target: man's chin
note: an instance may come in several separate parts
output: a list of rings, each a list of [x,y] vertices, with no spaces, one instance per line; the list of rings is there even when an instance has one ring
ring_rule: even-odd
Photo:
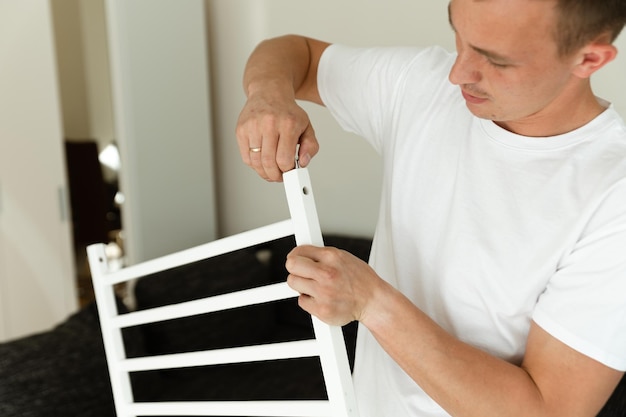
[[[475,117],[496,122],[499,121],[497,117],[497,116],[492,113],[491,113],[483,106],[476,106],[472,105],[469,103],[467,103],[467,107],[468,109]]]

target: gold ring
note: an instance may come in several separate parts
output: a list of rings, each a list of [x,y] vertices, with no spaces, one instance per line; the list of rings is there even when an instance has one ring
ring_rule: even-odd
[[[257,153],[261,151],[261,147],[250,147],[249,150],[250,152]]]

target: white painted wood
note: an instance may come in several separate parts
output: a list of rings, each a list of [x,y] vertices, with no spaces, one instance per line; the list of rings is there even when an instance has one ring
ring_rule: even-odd
[[[168,268],[172,268],[237,250],[237,249],[262,243],[271,240],[287,236],[293,233],[293,227],[290,220],[281,222],[217,240],[201,245],[130,266],[118,271],[115,275],[110,277],[110,284],[115,284],[125,282],[137,277],[145,276],[162,270]]]
[[[116,271],[108,267],[104,244],[88,246],[88,254],[99,311],[103,337],[115,401],[117,415],[126,417],[160,415],[299,416],[357,417],[358,413],[353,390],[347,355],[340,327],[329,326],[313,317],[315,338],[310,340],[183,353],[127,359],[124,351],[121,328],[267,302],[298,296],[285,282],[122,315],[117,314],[113,289],[114,284],[132,280],[158,272],[294,234],[297,245],[310,244],[322,246],[323,242],[308,171],[304,168],[291,171],[283,175],[291,219],[159,258]],[[294,358],[319,356],[328,396],[327,401],[263,401],[134,403],[129,372]]]
[[[0,340],[7,340],[46,330],[66,319],[77,307],[77,300],[70,226],[67,213],[67,200],[63,140],[57,82],[57,70],[54,50],[50,1],[32,0],[0,0],[0,198],[2,207],[0,213]]]
[[[112,326],[111,320],[118,315],[117,308],[113,286],[107,280],[107,275],[111,272],[107,261],[104,243],[88,246],[88,257],[96,301],[107,362],[117,417],[129,417],[133,416],[130,408],[133,403],[133,394],[129,373],[121,369],[122,362],[126,359],[126,355],[121,330]]]
[[[265,361],[281,359],[299,358],[319,356],[320,352],[318,343],[315,339],[299,341],[250,346],[185,353],[128,359],[122,362],[121,369],[130,372],[167,369],[235,363]]]
[[[315,317],[312,318],[316,338],[320,343],[320,359],[330,403],[333,411],[338,416],[358,416],[357,406],[342,332],[340,327],[327,325]],[[315,204],[314,196],[308,169],[295,169],[283,174],[283,179],[287,196],[290,215],[294,222],[296,245],[308,245],[323,246],[323,240]]]
[[[251,305],[280,300],[296,296],[297,294],[284,283],[270,285],[202,299],[196,300],[130,313],[116,317],[112,320],[112,324],[116,327],[121,328],[161,321],[208,313]]]
[[[211,415],[230,416],[251,416],[292,417],[296,416],[307,417],[326,417],[336,415],[327,401],[246,401],[244,402],[183,402],[161,403],[138,403],[130,407],[134,415],[149,416],[207,416]]]

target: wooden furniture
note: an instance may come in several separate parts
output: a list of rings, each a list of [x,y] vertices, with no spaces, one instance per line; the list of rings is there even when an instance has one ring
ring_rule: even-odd
[[[118,271],[109,271],[103,245],[92,245],[88,249],[109,371],[118,416],[210,415],[287,416],[337,416],[354,417],[358,416],[347,356],[341,328],[327,325],[313,317],[314,338],[309,340],[291,341],[250,346],[238,346],[220,349],[143,357],[128,358],[124,350],[123,329],[195,315],[211,313],[290,298],[298,295],[283,282],[126,314],[118,314],[113,287],[117,284],[280,238],[294,234],[297,245],[306,244],[323,245],[311,184],[307,169],[295,169],[283,175],[291,219],[135,265]],[[130,373],[168,369],[263,361],[271,361],[303,357],[319,357],[328,396],[328,400],[234,401],[155,402],[134,402]]]

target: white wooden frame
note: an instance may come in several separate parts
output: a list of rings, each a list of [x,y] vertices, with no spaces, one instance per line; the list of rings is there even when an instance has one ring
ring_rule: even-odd
[[[103,243],[87,247],[116,410],[118,417],[153,416],[247,416],[358,417],[357,409],[343,336],[340,327],[330,326],[313,317],[314,339],[289,342],[126,359],[122,335],[122,328],[290,298],[299,295],[284,282],[171,305],[118,315],[114,292],[114,285],[165,270],[291,235],[295,236],[297,245],[308,244],[324,246],[308,171],[305,167],[284,173],[284,183],[291,219],[225,238],[116,271],[109,270]],[[329,400],[231,401],[155,402],[134,402],[130,378],[131,372],[270,360],[318,356],[320,361]]]

